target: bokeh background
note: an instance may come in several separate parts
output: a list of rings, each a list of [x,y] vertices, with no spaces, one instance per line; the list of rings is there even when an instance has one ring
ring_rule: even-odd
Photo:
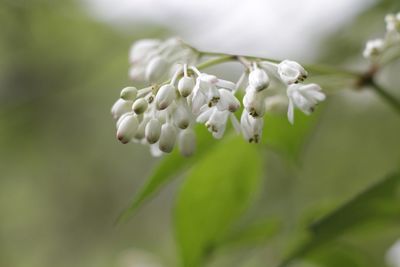
[[[162,38],[173,35],[179,35],[196,47],[206,50],[342,65],[362,69],[367,65],[360,56],[366,40],[383,34],[385,13],[400,11],[398,0],[279,1],[275,0],[228,1],[94,0],[81,1],[21,0],[0,0],[0,266],[25,267],[69,266],[84,267],[126,267],[126,253],[142,258],[140,250],[149,253],[164,266],[178,266],[178,260],[171,224],[171,209],[179,179],[170,185],[142,208],[128,223],[115,226],[114,221],[127,205],[159,160],[151,157],[147,149],[139,145],[122,146],[114,137],[115,128],[109,112],[121,88],[129,84],[127,53],[132,42],[141,38]],[[278,215],[286,221],[286,227],[293,230],[308,212],[325,207],[333,207],[380,178],[398,169],[400,162],[400,117],[371,91],[353,91],[343,85],[335,86],[333,81],[316,128],[309,137],[299,165],[294,172],[276,153],[266,152],[264,213]],[[358,265],[351,261],[346,266],[364,266],[363,262],[372,260],[383,267],[385,251],[400,237],[400,227],[389,227],[381,232],[344,237],[346,245],[360,247]],[[275,260],[287,238],[285,233],[268,245],[233,253],[225,250],[211,266],[262,266]],[[395,63],[379,79],[400,99],[398,72],[400,65]],[[235,68],[216,71],[234,80]]]

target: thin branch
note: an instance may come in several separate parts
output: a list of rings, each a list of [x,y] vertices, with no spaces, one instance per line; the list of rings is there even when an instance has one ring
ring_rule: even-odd
[[[394,96],[389,93],[383,88],[375,82],[371,82],[371,87],[382,99],[386,101],[386,103],[390,105],[396,112],[400,114],[400,100],[396,99]]]

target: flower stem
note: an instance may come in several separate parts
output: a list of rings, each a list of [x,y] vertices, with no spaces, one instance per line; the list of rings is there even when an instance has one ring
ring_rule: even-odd
[[[393,96],[384,89],[381,86],[374,82],[371,83],[372,88],[382,99],[386,101],[386,103],[390,105],[394,110],[400,114],[400,101]]]
[[[225,62],[232,61],[236,59],[236,56],[232,55],[223,55],[218,57],[204,62],[198,65],[197,66],[198,69],[203,69],[212,66],[220,64]]]
[[[311,65],[304,65],[305,68],[310,71],[316,73],[323,74],[342,75],[346,75],[356,77],[360,76],[360,73],[355,72],[344,69],[326,65],[319,65],[313,64]],[[240,58],[244,58],[251,61],[267,61],[273,63],[279,63],[282,61],[278,60],[269,58],[261,57],[250,56],[236,55],[221,53],[201,51],[197,51],[201,56],[222,57],[226,56],[231,57],[231,61]]]

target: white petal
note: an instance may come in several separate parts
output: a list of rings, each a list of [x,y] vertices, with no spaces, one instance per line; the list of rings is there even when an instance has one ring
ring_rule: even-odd
[[[294,108],[293,101],[290,99],[289,98],[288,110],[287,114],[289,122],[292,124],[294,124]]]
[[[212,114],[214,109],[212,108],[208,108],[208,109],[201,113],[199,115],[196,119],[196,122],[200,123],[204,123],[209,120]]]
[[[236,132],[236,133],[240,134],[241,132],[241,126],[238,120],[234,114],[230,114],[230,119],[233,127]]]
[[[235,90],[236,86],[236,84],[230,81],[219,79],[218,78],[218,82],[217,80],[216,86],[223,88],[228,89],[232,91]]]

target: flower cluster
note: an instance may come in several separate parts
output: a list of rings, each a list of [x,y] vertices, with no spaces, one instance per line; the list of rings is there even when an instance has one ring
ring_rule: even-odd
[[[366,46],[363,52],[364,57],[375,61],[382,57],[382,55],[390,49],[390,48],[395,47],[400,45],[400,12],[395,15],[393,14],[389,14],[385,17],[386,27],[386,33],[384,38],[380,38],[371,40],[366,43]]]
[[[130,54],[130,61],[132,65],[130,72],[132,79],[150,82],[150,86],[139,90],[134,87],[126,87],[121,92],[120,97],[113,106],[111,111],[117,125],[117,137],[123,144],[133,141],[149,145],[152,154],[156,156],[171,152],[177,143],[182,156],[190,156],[195,152],[196,142],[194,127],[196,123],[204,124],[213,137],[217,139],[222,138],[229,121],[237,132],[242,134],[248,142],[258,143],[261,139],[264,122],[264,114],[273,110],[278,106],[286,106],[289,122],[294,123],[294,107],[307,114],[311,113],[319,102],[324,100],[325,96],[317,84],[303,84],[308,75],[307,71],[297,62],[285,60],[278,64],[266,61],[241,59],[246,68],[236,83],[200,71],[195,65],[201,54],[194,49],[177,39],[170,39],[164,42],[157,40],[142,40],[133,45]],[[286,90],[286,97],[282,95],[271,95],[271,88],[283,86]],[[235,113],[240,110],[242,111],[239,121]],[[237,96],[244,95],[241,102]]]

